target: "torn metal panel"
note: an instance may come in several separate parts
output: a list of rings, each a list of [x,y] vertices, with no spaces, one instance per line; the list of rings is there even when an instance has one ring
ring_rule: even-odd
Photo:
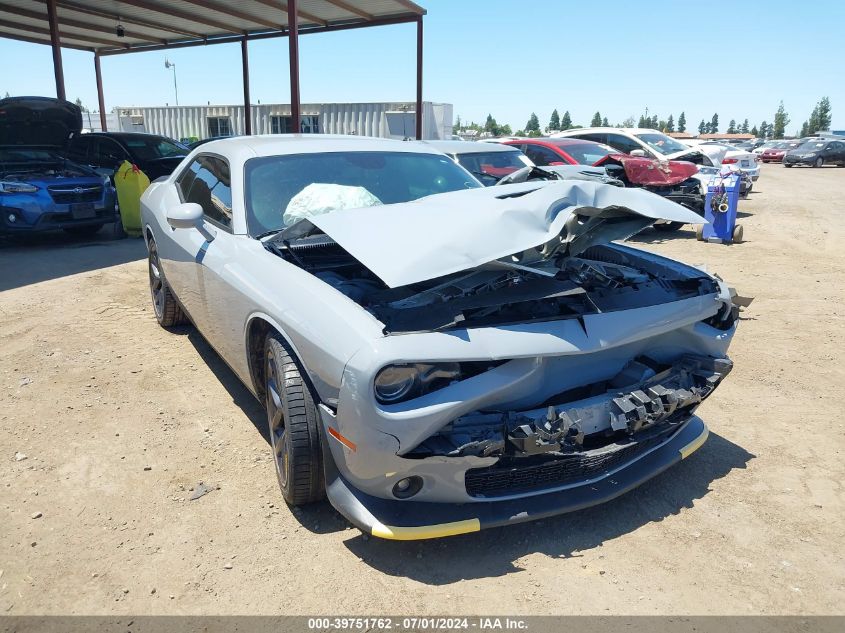
[[[676,204],[644,190],[626,189],[590,182],[568,181],[559,183],[513,185],[440,194],[407,203],[342,211],[312,218],[292,226],[297,233],[303,230],[302,224],[309,222],[320,229],[391,288],[408,285],[476,267],[494,260],[550,243],[557,250],[589,232],[590,237],[585,246],[628,236],[619,234],[618,220],[630,220],[631,235],[651,221],[659,219],[685,223],[701,223],[700,216]],[[289,239],[292,233],[286,229],[278,239]]]
[[[626,178],[631,184],[645,186],[664,186],[680,184],[691,177],[699,171],[698,166],[690,162],[673,160],[669,161],[660,161],[648,158],[631,156],[620,154],[611,154],[598,161],[596,166],[606,166],[614,164],[621,165],[624,170]]]

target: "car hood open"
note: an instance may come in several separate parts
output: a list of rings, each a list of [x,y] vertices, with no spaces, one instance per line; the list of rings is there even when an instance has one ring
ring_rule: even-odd
[[[310,232],[315,225],[391,288],[412,284],[480,266],[496,260],[543,246],[543,254],[576,254],[593,245],[626,238],[658,219],[686,223],[702,223],[701,217],[679,205],[642,189],[626,189],[594,182],[567,181],[538,184],[530,183],[466,190],[430,196],[412,202],[338,211],[301,220],[276,236],[275,240],[293,240]]]
[[[71,102],[47,97],[10,97],[0,100],[0,146],[59,148],[65,147],[71,135],[79,134],[82,128],[81,108]]]

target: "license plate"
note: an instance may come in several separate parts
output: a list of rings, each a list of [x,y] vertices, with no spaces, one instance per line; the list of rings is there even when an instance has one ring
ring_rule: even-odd
[[[750,161],[746,160],[742,160],[741,162],[741,166],[744,167],[749,167],[750,165]]]
[[[87,219],[96,217],[96,212],[93,201],[90,203],[75,203],[70,205],[70,210],[74,219]]]

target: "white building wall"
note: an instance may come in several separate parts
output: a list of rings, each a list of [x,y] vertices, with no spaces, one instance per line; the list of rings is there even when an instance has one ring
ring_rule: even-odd
[[[116,108],[117,125],[110,119],[108,124],[111,131],[142,132],[160,134],[177,139],[193,137],[203,139],[209,136],[208,119],[214,117],[228,118],[232,135],[243,135],[245,131],[244,107],[240,105],[209,105],[199,106],[134,107],[130,106]],[[337,134],[355,134],[364,136],[389,137],[386,113],[407,112],[413,116],[415,102],[391,102],[387,103],[360,103],[302,104],[300,114],[319,116],[320,133]],[[453,104],[423,102],[423,139],[447,139],[452,133]],[[290,104],[262,104],[251,106],[253,134],[271,134],[271,116],[290,116]],[[415,133],[410,125],[410,137]]]

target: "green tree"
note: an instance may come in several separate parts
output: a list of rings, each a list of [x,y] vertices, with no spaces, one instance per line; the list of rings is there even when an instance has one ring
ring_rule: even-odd
[[[707,131],[709,125],[704,123],[706,122],[702,119],[698,127],[699,134],[703,134],[708,132]]]
[[[710,129],[710,133],[714,134],[718,133],[719,129],[719,118],[717,113],[714,113],[711,120]]]
[[[799,134],[798,133],[799,138],[803,138],[809,135],[809,126],[808,121],[805,120],[803,123],[801,128]]]
[[[814,108],[810,116],[808,123],[808,135],[814,134],[820,129],[819,120],[819,108],[818,103]]]
[[[786,128],[790,121],[788,114],[785,111],[782,99],[780,102],[774,118],[773,131],[773,138],[778,139],[782,139],[784,136]]]
[[[633,128],[635,124],[635,119],[631,116],[628,117],[622,121],[621,127],[628,128]]]
[[[764,120],[761,124],[759,130],[760,138],[761,138],[765,139],[769,137],[767,135],[768,131],[768,125],[766,121]]]
[[[666,122],[666,128],[667,132],[675,132],[675,125],[673,115],[670,114]]]
[[[655,115],[651,117],[650,126],[652,129],[659,129],[659,123],[657,115]]]
[[[737,132],[736,125],[736,121],[732,119],[731,119],[727,128],[726,133],[731,134],[736,134]]]
[[[513,135],[512,130],[509,124],[505,124],[505,125],[499,127],[498,130],[498,136],[511,136]]]
[[[749,132],[749,123],[747,118],[745,119],[744,119],[743,123],[740,129],[741,133],[746,134],[750,133]]]
[[[600,112],[597,111],[592,118],[590,126],[593,127],[600,127],[602,122],[602,118]]]
[[[540,125],[539,120],[536,114],[532,112],[528,121],[525,127],[525,131],[529,133],[536,132],[539,136],[540,130]]]
[[[456,119],[456,121],[453,127],[456,130],[461,130],[462,128],[462,123],[460,115],[458,115]]]
[[[657,129],[661,131],[667,131],[667,121],[662,119],[658,121]]]
[[[829,130],[831,125],[831,107],[829,99],[826,95],[818,102],[818,130]]]
[[[750,133],[756,138],[760,137],[759,136],[759,132],[756,126],[755,126],[751,128]]]
[[[601,124],[604,127],[609,127],[609,125],[610,125],[608,120],[607,117],[603,117]]]
[[[557,131],[561,129],[561,122],[559,114],[557,110],[558,109],[554,109],[551,115],[548,127],[548,131]]]
[[[493,118],[491,114],[488,114],[484,127],[484,130],[489,133],[494,135],[497,130],[498,126],[495,119]]]
[[[75,99],[75,104],[79,107],[82,112],[88,112],[88,110],[83,104],[80,98]]]
[[[565,111],[565,112],[561,120],[561,129],[563,130],[572,129],[572,122],[571,117],[569,111]]]
[[[647,128],[649,125],[648,121],[645,117],[644,115],[641,115],[638,121],[637,127],[640,128]]]
[[[683,110],[678,119],[678,131],[681,132],[685,132],[686,130],[686,122],[685,111],[684,113]]]

